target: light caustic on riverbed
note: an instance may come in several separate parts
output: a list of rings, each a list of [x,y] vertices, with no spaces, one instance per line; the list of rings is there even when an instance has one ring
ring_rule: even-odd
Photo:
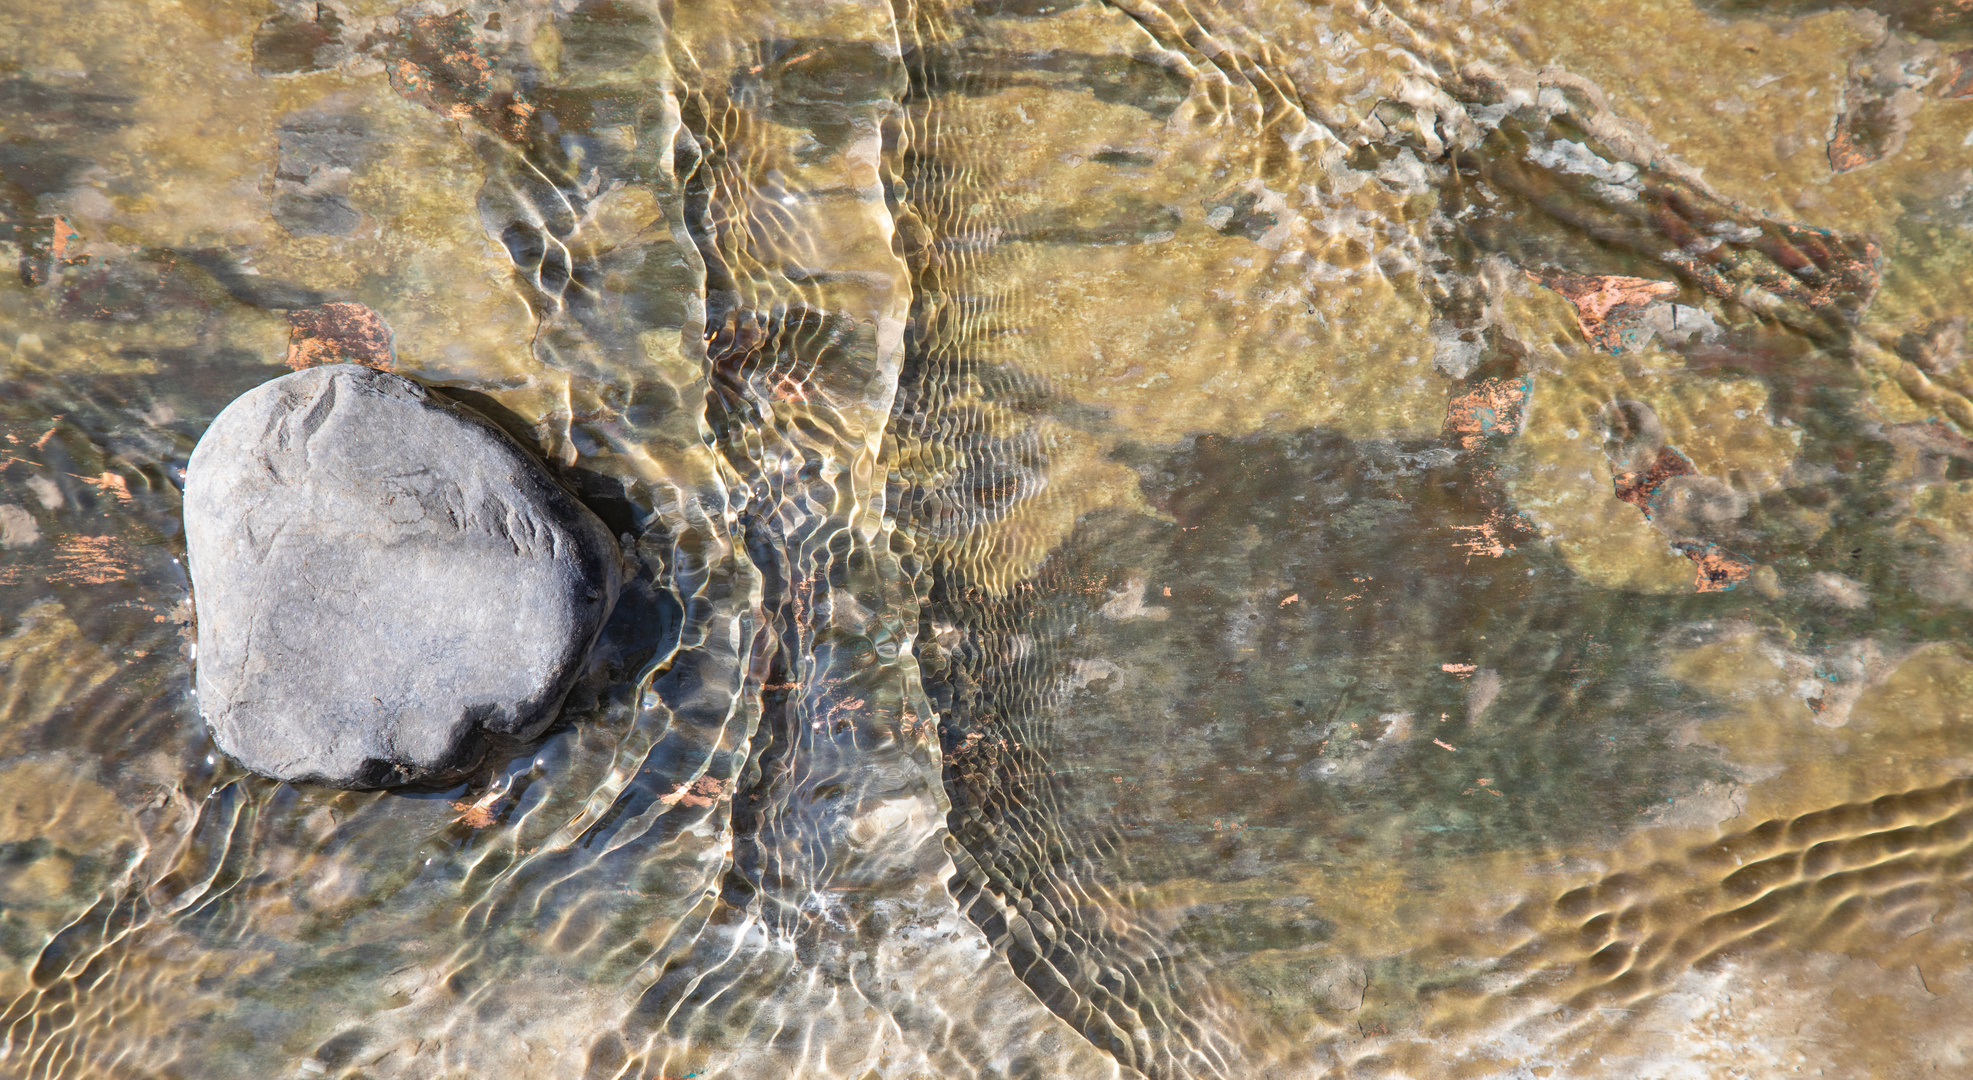
[[[1973,26],[1948,7],[1722,3],[1054,4],[278,3],[16,5],[1,15],[0,234],[18,270],[0,285],[0,670],[0,1072],[18,1076],[785,1077],[1944,1075],[1967,1067],[1973,530],[1964,290],[1973,217]],[[622,537],[637,572],[560,727],[452,790],[379,795],[279,786],[213,754],[188,691],[189,606],[177,498],[191,444],[227,400],[288,368],[342,360],[395,370],[448,391],[535,447]]]

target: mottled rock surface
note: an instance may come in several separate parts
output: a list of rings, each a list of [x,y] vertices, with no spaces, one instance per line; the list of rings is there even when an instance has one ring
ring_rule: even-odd
[[[191,458],[183,502],[198,621],[197,686],[202,711],[221,749],[250,769],[279,779],[378,788],[439,776],[477,761],[489,733],[530,739],[551,722],[614,603],[620,581],[619,558],[607,529],[509,438],[475,413],[438,399],[408,379],[350,364],[335,364],[282,376],[241,395],[207,429]]]

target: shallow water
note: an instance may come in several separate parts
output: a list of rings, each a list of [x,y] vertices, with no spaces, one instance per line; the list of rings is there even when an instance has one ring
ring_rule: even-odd
[[[0,6],[0,368],[0,1074],[9,1077],[1628,1077],[1973,1075],[1973,381],[1963,364],[1973,216],[1973,23],[1951,6],[1588,2],[647,3],[612,0],[427,5],[186,1]],[[534,449],[621,535],[639,571],[560,725],[448,790],[358,794],[269,783],[218,756],[197,715],[178,490],[195,439],[231,397],[290,368],[338,359],[391,367],[483,410]]]

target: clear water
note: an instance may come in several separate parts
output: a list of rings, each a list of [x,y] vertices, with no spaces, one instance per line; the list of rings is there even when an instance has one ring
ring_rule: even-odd
[[[654,3],[608,0],[420,5],[189,1],[0,5],[0,376],[0,1073],[8,1077],[1628,1077],[1973,1075],[1973,448],[1965,336],[1973,198],[1973,24],[1952,5],[1554,2]],[[338,359],[386,365],[480,407],[541,453],[626,540],[641,569],[561,725],[452,790],[356,794],[266,782],[217,756],[190,693],[192,613],[177,497],[191,446],[231,397],[292,367]]]

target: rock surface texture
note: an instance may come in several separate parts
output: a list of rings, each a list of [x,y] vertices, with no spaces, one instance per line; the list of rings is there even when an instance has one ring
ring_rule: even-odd
[[[198,626],[196,665],[200,707],[221,749],[247,767],[270,777],[363,789],[437,778],[473,764],[484,752],[487,733],[530,739],[551,723],[614,603],[621,579],[619,556],[607,528],[506,435],[471,410],[441,401],[408,379],[348,363],[283,375],[242,395],[219,414],[192,454],[183,497]]]

